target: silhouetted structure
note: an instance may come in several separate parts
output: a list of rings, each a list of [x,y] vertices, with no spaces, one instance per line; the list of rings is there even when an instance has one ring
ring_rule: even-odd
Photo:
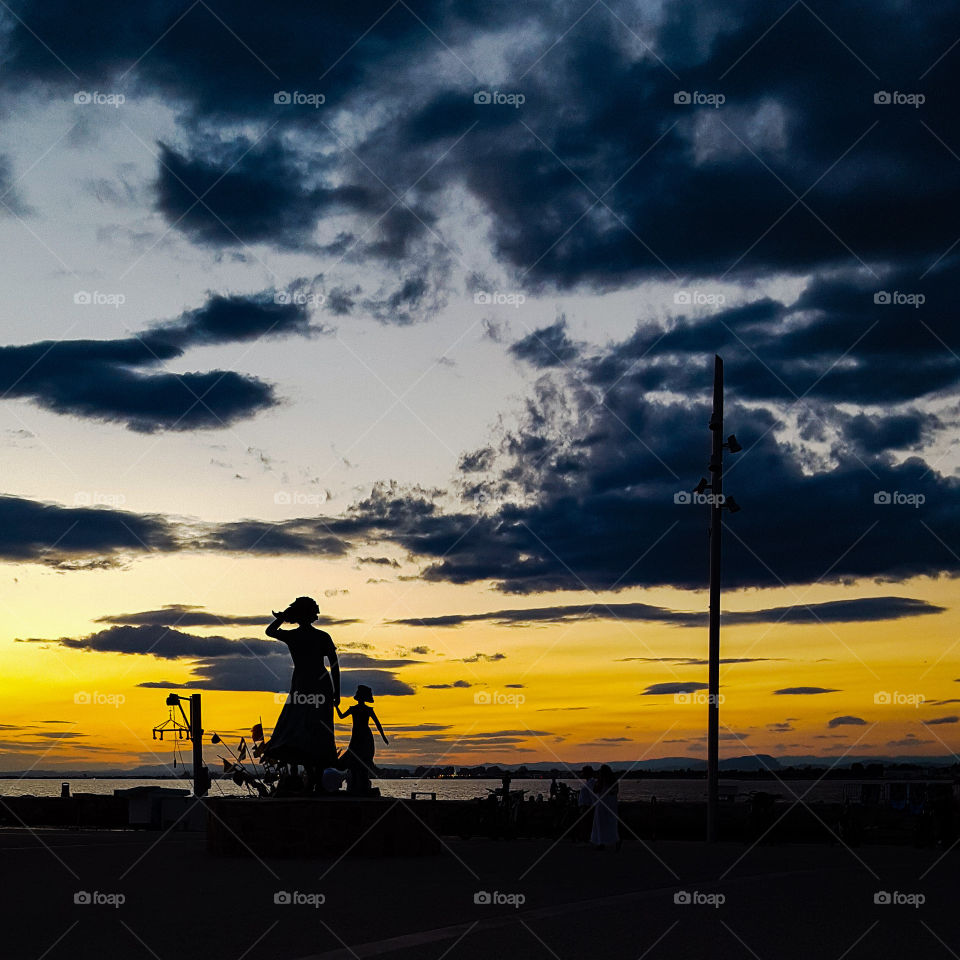
[[[353,698],[358,702],[342,713],[337,705],[337,714],[342,719],[352,716],[352,727],[351,738],[346,752],[341,759],[339,764],[352,772],[351,792],[367,793],[371,791],[371,779],[376,773],[374,762],[375,745],[372,733],[369,727],[369,720],[373,720],[385,744],[390,743],[385,735],[381,724],[372,707],[373,695],[371,688],[366,685],[359,685]]]
[[[716,839],[719,795],[719,674],[720,652],[720,594],[722,511],[725,507],[736,513],[740,508],[734,499],[723,494],[722,478],[724,448],[734,453],[742,449],[732,433],[725,443],[723,437],[724,382],[722,358],[714,356],[713,408],[709,426],[712,437],[709,465],[710,479],[702,478],[694,491],[699,494],[710,489],[709,567],[708,707],[707,766],[707,840],[711,842]]]
[[[317,787],[322,770],[336,764],[337,752],[334,735],[333,710],[340,700],[340,672],[336,650],[332,639],[327,633],[312,626],[319,615],[319,607],[311,597],[298,597],[284,612],[274,612],[274,620],[266,629],[267,636],[285,642],[290,650],[294,665],[290,693],[277,721],[272,736],[262,750],[265,758],[292,766],[302,764],[306,768],[309,787]],[[296,629],[280,630],[282,623],[295,623]],[[324,660],[330,661],[330,672],[326,668]]]
[[[204,732],[202,727],[201,710],[201,694],[192,694],[189,698],[170,693],[165,701],[169,709],[169,716],[167,720],[153,728],[153,739],[163,740],[165,734],[169,734],[175,743],[174,766],[176,766],[176,741],[188,738],[192,743],[194,796],[202,797],[207,794],[211,781],[209,771],[203,761],[202,743]],[[182,705],[183,701],[189,703],[189,718],[184,711]],[[183,724],[176,719],[175,709],[179,709]]]

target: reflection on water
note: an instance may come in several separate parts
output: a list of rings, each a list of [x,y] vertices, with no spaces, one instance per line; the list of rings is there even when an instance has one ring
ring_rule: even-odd
[[[154,779],[122,779],[66,778],[62,779],[0,779],[0,795],[60,796],[61,782],[70,782],[71,793],[112,794],[114,790],[148,785],[171,788],[190,788],[189,781]],[[487,790],[500,787],[500,781],[491,779],[418,779],[373,780],[383,796],[409,798],[413,791],[436,793],[438,799],[454,799],[463,800],[487,796]],[[620,781],[620,800],[647,800],[653,797],[666,801],[705,799],[705,780],[645,779]],[[737,795],[744,796],[757,789],[780,794],[787,798],[792,795],[810,800],[837,801],[842,799],[844,781],[788,781],[785,787],[772,781],[740,781],[723,779],[720,785],[736,790]],[[550,780],[541,779],[512,780],[511,789],[524,789],[529,796],[543,795],[545,801],[549,797]],[[248,791],[229,780],[214,780],[210,796],[248,796]],[[569,784],[579,786],[578,781],[568,780]]]

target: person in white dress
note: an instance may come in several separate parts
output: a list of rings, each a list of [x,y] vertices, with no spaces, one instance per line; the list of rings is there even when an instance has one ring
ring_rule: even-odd
[[[618,826],[618,777],[608,765],[604,764],[600,767],[594,788],[596,798],[590,842],[598,849],[603,849],[610,844],[619,851],[621,844]]]

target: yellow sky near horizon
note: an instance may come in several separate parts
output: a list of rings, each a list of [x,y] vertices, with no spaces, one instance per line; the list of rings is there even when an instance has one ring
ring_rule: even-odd
[[[706,656],[706,629],[612,619],[512,627],[477,621],[454,628],[398,626],[386,620],[567,604],[640,602],[681,610],[705,610],[706,594],[663,589],[601,594],[563,593],[516,597],[485,589],[411,580],[367,583],[380,577],[377,568],[340,561],[179,556],[141,560],[126,570],[60,574],[42,568],[7,565],[0,615],[3,703],[0,769],[103,767],[169,762],[173,746],[151,740],[151,728],[166,717],[165,690],[136,686],[143,681],[186,683],[194,675],[189,661],[67,649],[55,644],[17,643],[14,638],[81,637],[104,627],[96,618],[189,602],[221,615],[266,615],[301,593],[316,595],[325,615],[362,621],[329,629],[342,652],[361,650],[378,659],[402,657],[411,647],[428,646],[429,655],[407,654],[420,662],[393,671],[416,695],[378,697],[377,708],[392,744],[378,747],[378,760],[384,764],[621,761],[702,754],[706,709],[696,696],[644,695],[653,684],[706,680],[706,666],[637,660]],[[722,666],[722,756],[764,753],[779,755],[947,755],[957,750],[959,723],[923,723],[960,713],[954,705],[932,703],[960,698],[960,615],[952,606],[951,580],[916,579],[906,583],[808,587],[727,592],[723,604],[729,612],[868,596],[910,596],[949,608],[944,613],[878,623],[733,625],[723,628],[723,657],[765,659]],[[206,731],[242,731],[261,718],[269,731],[281,707],[274,692],[202,691]],[[263,636],[256,627],[182,628],[201,636],[220,634],[233,639]],[[837,690],[831,693],[777,695],[775,689],[813,686]],[[506,655],[497,661],[462,662],[477,653]],[[338,725],[338,741],[345,746],[350,727]],[[345,671],[343,695],[352,695],[350,671]],[[464,680],[470,687],[428,689]],[[892,703],[876,702],[886,692]]]

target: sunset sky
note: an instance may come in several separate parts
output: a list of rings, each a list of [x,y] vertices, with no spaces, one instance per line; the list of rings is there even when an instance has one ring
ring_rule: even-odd
[[[272,610],[313,595],[342,656],[344,696],[369,682],[392,744],[377,749],[382,764],[621,761],[705,754],[707,507],[682,501],[706,471],[713,354],[726,362],[726,426],[744,448],[728,458],[725,488],[743,508],[725,518],[721,755],[945,757],[959,747],[960,623],[954,578],[960,569],[960,340],[957,330],[960,45],[960,11],[952,4],[682,2],[514,3],[430,0],[336,4],[217,2],[77,5],[18,1],[3,7],[0,166],[3,335],[0,348],[0,693],[0,770],[130,767],[170,761],[170,745],[151,740],[169,690],[204,693],[205,727],[232,737],[260,719],[271,728],[292,669],[285,647],[263,637]]]

